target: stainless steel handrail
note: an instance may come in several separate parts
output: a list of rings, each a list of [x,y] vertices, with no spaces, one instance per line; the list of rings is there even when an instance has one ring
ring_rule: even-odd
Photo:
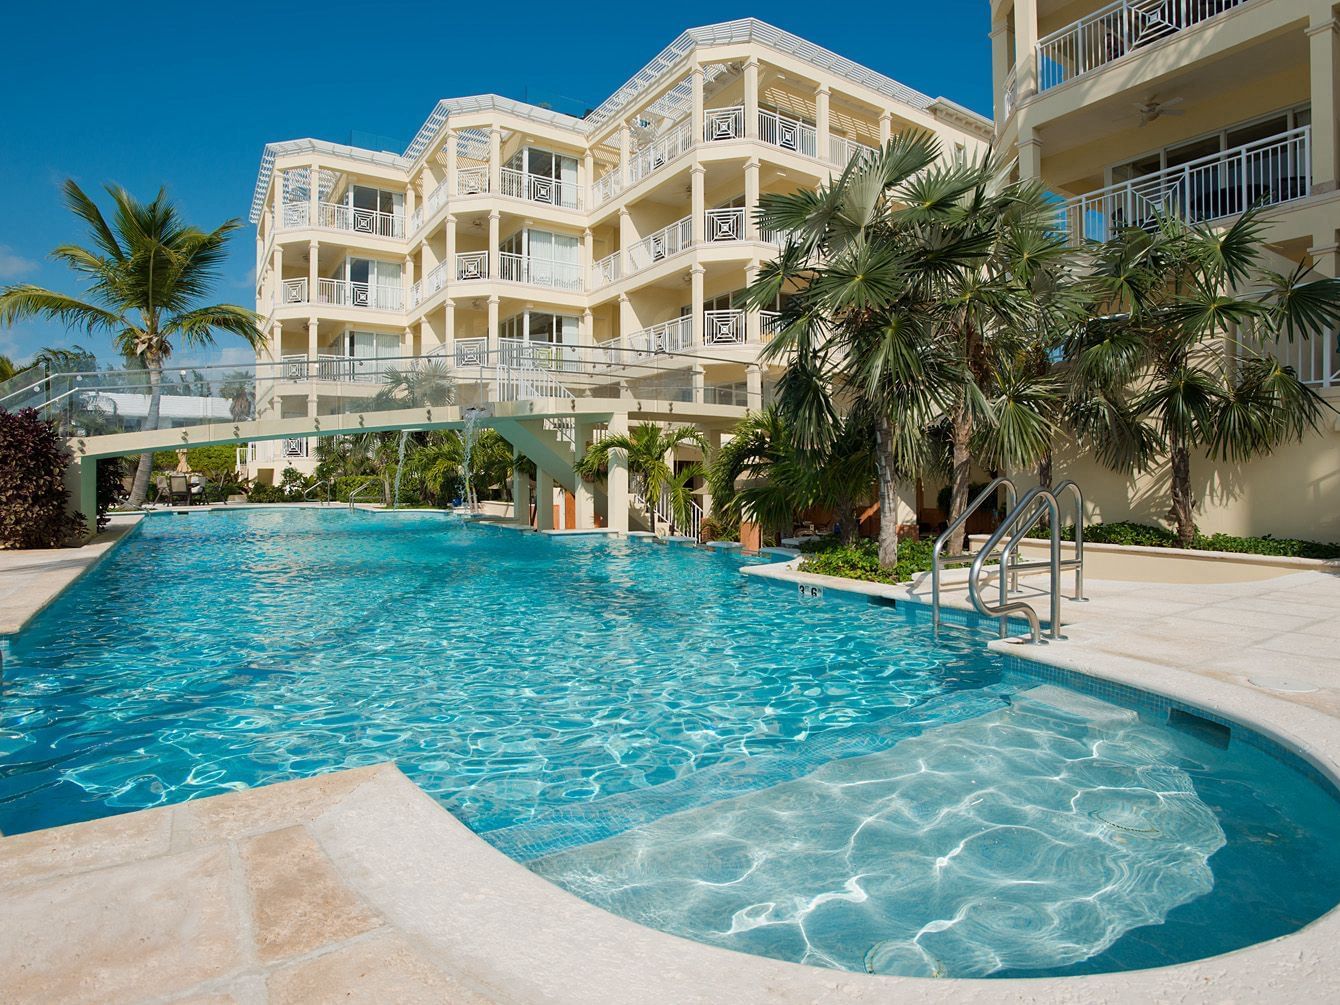
[[[944,547],[954,533],[963,528],[969,518],[989,500],[993,500],[999,488],[1005,487],[1007,495],[1007,513],[1016,507],[1017,491],[1014,481],[1005,475],[994,479],[971,501],[960,516],[947,526],[946,530],[937,538],[933,548],[932,563],[932,614],[933,630],[938,633],[940,622],[940,575],[942,562],[973,557],[970,552],[946,556],[942,555]]]
[[[375,482],[369,482],[357,487],[351,491],[348,500],[349,509],[354,511],[355,507],[354,503],[356,499],[364,490],[380,487],[379,483]]]
[[[970,570],[968,585],[969,596],[975,609],[983,616],[1001,618],[1002,630],[1011,615],[1023,615],[1029,623],[1031,641],[1035,644],[1042,643],[1040,621],[1031,605],[1021,600],[1010,602],[1003,597],[1000,603],[993,607],[984,600],[979,589],[979,582],[984,564],[1017,525],[1021,527],[1019,535],[1025,534],[1045,515],[1050,516],[1050,542],[1048,566],[1050,571],[1050,601],[1049,636],[1053,639],[1060,639],[1060,576],[1061,572],[1059,510],[1057,498],[1053,491],[1038,486],[1029,491],[1007,515],[975,557]],[[1006,556],[1003,550],[1000,556],[1002,580],[1004,576]]]
[[[309,494],[316,489],[324,485],[327,489],[325,502],[328,504],[332,501],[332,491],[334,479],[325,479],[316,482],[303,491],[302,497],[304,500],[308,498]]]

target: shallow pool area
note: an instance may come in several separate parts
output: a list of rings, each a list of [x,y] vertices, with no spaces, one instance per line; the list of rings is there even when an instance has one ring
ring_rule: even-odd
[[[604,537],[547,537],[465,524],[439,514],[374,514],[335,509],[157,515],[7,645],[0,694],[0,831],[8,834],[390,759],[484,839],[595,904],[680,935],[764,955],[853,970],[939,976],[1034,976],[1130,969],[1194,959],[1295,930],[1336,904],[1340,810],[1331,791],[1279,751],[1193,718],[1062,687],[984,650],[985,632],[954,630],[933,641],[922,611],[829,594],[816,602],[740,573],[743,556]]]

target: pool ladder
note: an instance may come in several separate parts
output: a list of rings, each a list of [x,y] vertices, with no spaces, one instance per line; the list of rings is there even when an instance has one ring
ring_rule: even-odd
[[[1021,616],[1028,621],[1031,643],[1043,643],[1040,620],[1033,606],[1021,599],[1009,600],[1010,591],[1017,592],[1019,572],[1043,569],[1049,570],[1049,607],[1048,638],[1060,640],[1061,572],[1071,570],[1075,573],[1073,601],[1083,601],[1084,544],[1083,539],[1084,500],[1081,488],[1071,479],[1048,489],[1039,485],[1018,498],[1016,486],[1009,477],[994,478],[969,504],[965,511],[936,539],[932,557],[932,621],[937,637],[941,621],[940,581],[943,564],[972,561],[968,579],[968,594],[975,610],[984,616],[999,618],[1001,639],[1007,636],[1010,616]],[[982,547],[974,552],[971,548],[960,554],[943,554],[948,543],[975,512],[995,500],[1002,487],[1006,492],[1008,512]],[[1044,517],[1049,518],[1049,544],[1047,560],[1021,561],[1018,555],[1019,545]],[[1068,493],[1074,496],[1074,558],[1062,559],[1060,533],[1060,498]],[[981,579],[988,561],[997,564],[998,602],[992,605],[984,598]]]

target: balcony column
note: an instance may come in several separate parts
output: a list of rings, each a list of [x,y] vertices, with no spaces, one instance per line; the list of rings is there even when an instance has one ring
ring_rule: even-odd
[[[705,267],[696,263],[690,267],[691,287],[692,345],[701,346],[705,345],[704,290]]]
[[[272,295],[271,302],[276,306],[283,302],[283,252],[282,247],[277,241],[272,254],[272,261],[270,283]]]
[[[816,112],[816,155],[821,161],[831,161],[830,88],[826,85],[820,85],[816,90],[815,102]]]
[[[593,529],[595,525],[594,495],[593,484],[577,476],[574,483],[574,529],[583,530]],[[587,446],[594,438],[593,434],[595,422],[589,419],[574,419],[574,434],[575,456],[578,460],[586,452]]]
[[[449,365],[454,365],[455,351],[454,347],[455,339],[455,305],[453,300],[447,299],[444,305],[444,322],[443,351]]]
[[[1340,112],[1340,27],[1332,16],[1329,4],[1325,10],[1312,15],[1312,24],[1307,30],[1310,52],[1311,141],[1312,157],[1312,193],[1334,192],[1340,182],[1340,130],[1337,126],[1337,116]]]
[[[715,458],[722,446],[722,432],[718,429],[704,430],[708,446],[707,458]],[[705,515],[711,515],[713,510],[713,503],[709,480],[704,477],[700,498],[700,505]]]
[[[514,448],[513,457],[512,485],[513,515],[514,521],[524,526],[530,526],[530,517],[531,481],[529,476],[522,467],[525,457],[520,451]]]
[[[627,339],[636,329],[636,319],[630,299],[626,293],[621,293],[618,298],[619,316],[619,334],[621,344],[626,348],[630,347]]]
[[[487,321],[487,352],[492,360],[496,362],[500,344],[499,339],[499,311],[500,299],[497,295],[493,295],[488,298]],[[486,365],[490,362],[486,359]]]
[[[631,156],[631,134],[628,126],[626,122],[620,124],[619,135],[619,176],[622,187],[626,187],[629,182],[629,168]]]
[[[555,482],[550,474],[537,466],[536,475],[536,528],[540,531],[554,530],[554,492]]]
[[[578,187],[581,194],[579,206],[589,209],[594,207],[596,203],[594,194],[595,174],[595,158],[592,150],[588,147],[583,154],[582,173],[582,184]]]
[[[691,375],[692,399],[693,403],[700,404],[704,403],[705,393],[705,368],[700,364],[695,364],[691,369]]]
[[[321,170],[319,164],[313,162],[309,167],[309,216],[308,225],[312,227],[318,226],[320,221],[319,211]]]
[[[705,168],[701,165],[695,165],[690,169],[691,181],[691,238],[694,246],[698,246],[704,243],[706,223],[705,216],[706,211],[705,202]]]
[[[490,211],[488,227],[488,278],[492,280],[498,279],[500,275],[500,250],[499,246],[500,240],[500,211],[496,210]]]
[[[307,405],[307,413],[309,417],[316,417],[318,402],[314,380],[317,358],[319,354],[319,325],[317,317],[309,317],[307,324],[308,341],[307,354],[309,363],[307,369],[308,388]]]
[[[745,336],[748,343],[755,345],[761,343],[761,317],[758,310],[746,310],[745,315]],[[746,287],[751,286],[756,279],[761,265],[760,259],[755,258],[746,267]]]
[[[457,221],[455,216],[450,214],[446,217],[445,236],[445,245],[446,279],[449,284],[457,281],[458,277],[456,269],[457,241]]]
[[[1021,100],[1037,92],[1037,68],[1036,47],[1038,39],[1037,18],[1037,0],[1014,0],[1016,97]]]
[[[1042,176],[1041,167],[1042,143],[1033,129],[1025,127],[1021,122],[1017,144],[1019,175],[1021,181],[1040,180]]]
[[[691,133],[691,142],[696,145],[704,142],[705,130],[704,87],[705,78],[703,67],[696,62],[697,58],[695,53],[694,62],[690,70],[691,100],[690,125]]]
[[[757,139],[759,131],[759,64],[757,58],[750,58],[745,62],[743,76],[744,98],[744,134],[746,138]]]
[[[593,325],[593,312],[588,308],[583,311],[579,324],[579,344],[584,347],[589,347],[594,345]]]
[[[455,129],[447,128],[444,146],[446,158],[445,171],[445,182],[448,202],[458,195],[458,168],[457,164],[458,144]]]
[[[760,164],[757,158],[751,158],[745,163],[744,180],[744,196],[745,200],[742,238],[746,240],[753,241],[758,239],[758,229],[755,218],[758,207],[760,188]]]
[[[408,306],[410,297],[410,293],[416,281],[416,262],[413,254],[407,254],[404,258],[403,269],[404,303]]]
[[[880,145],[882,146],[888,143],[892,136],[892,113],[885,111],[880,114],[879,121],[879,135]]]
[[[611,450],[608,456],[607,489],[607,527],[613,531],[627,534],[629,526],[629,475],[626,452]],[[628,413],[613,414],[607,424],[609,436],[626,436],[629,431]]]
[[[1312,246],[1308,248],[1308,255],[1312,258],[1314,271],[1324,277],[1332,278],[1340,276],[1340,234],[1334,231],[1313,234]]]
[[[991,42],[994,107],[994,120],[998,137],[1007,115],[1005,106],[1004,87],[1005,79],[1013,67],[1010,61],[1008,29],[1007,21],[1001,20],[993,24],[989,37]]]
[[[594,260],[594,236],[591,228],[584,228],[582,237],[580,273],[584,278],[586,285],[586,289],[593,289],[595,284],[595,278],[592,271]]]
[[[418,186],[418,180],[413,180],[406,187],[404,205],[404,233],[406,238],[411,236],[411,221],[417,208]]]
[[[756,363],[751,363],[746,366],[746,401],[747,409],[751,411],[761,411],[763,406],[762,383],[762,366]]]
[[[282,354],[282,342],[283,328],[281,322],[275,322],[272,327],[271,331],[270,346],[270,363],[278,363]],[[279,400],[273,395],[270,400],[272,405]]]
[[[499,127],[493,126],[489,132],[489,191],[496,194],[501,191],[500,179],[501,163],[501,149],[502,133]]]
[[[416,340],[416,334],[415,327],[408,326],[404,329],[402,343],[402,355],[413,357],[421,355],[422,338],[421,334]],[[417,327],[421,330],[424,322],[421,319]]]
[[[309,242],[308,257],[308,280],[307,303],[319,303],[319,243],[314,240]]]

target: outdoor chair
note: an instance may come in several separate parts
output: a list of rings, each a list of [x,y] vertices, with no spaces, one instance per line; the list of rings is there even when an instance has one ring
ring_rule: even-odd
[[[190,484],[186,474],[169,474],[169,499],[174,505],[179,497],[186,505],[190,504],[191,497]]]

